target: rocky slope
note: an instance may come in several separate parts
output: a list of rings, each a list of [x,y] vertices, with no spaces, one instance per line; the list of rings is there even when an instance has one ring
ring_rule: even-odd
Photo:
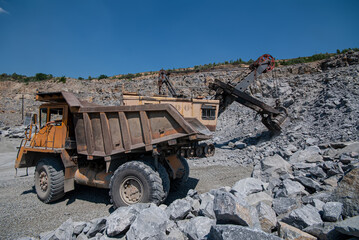
[[[45,239],[64,239],[74,237],[84,239],[93,237],[105,239],[112,236],[123,237],[127,235],[127,239],[165,238],[182,239],[234,239],[235,234],[242,234],[256,239],[275,239],[279,236],[288,239],[316,239],[312,236],[323,239],[349,238],[357,233],[358,229],[350,228],[350,224],[358,227],[358,187],[359,137],[359,53],[349,53],[318,62],[278,68],[269,73],[261,75],[258,82],[250,90],[256,97],[272,105],[278,95],[289,112],[289,118],[283,127],[282,133],[274,135],[267,131],[253,111],[234,102],[220,117],[214,139],[217,154],[213,157],[190,160],[192,165],[254,165],[252,178],[243,180],[231,187],[227,187],[200,194],[191,191],[186,198],[177,200],[168,206],[141,205],[118,209],[108,217],[81,223],[74,223],[70,219],[55,231],[41,235]],[[19,123],[20,95],[25,92],[26,110],[35,110],[32,102],[35,90],[46,91],[68,90],[76,93],[80,98],[103,104],[120,104],[121,90],[135,91],[147,96],[156,91],[156,75],[134,81],[102,80],[81,81],[69,79],[65,84],[51,82],[22,84],[1,82],[1,124],[11,128],[3,131],[3,135],[16,136],[15,123]],[[208,83],[216,78],[226,82],[246,74],[246,69],[234,68],[197,73],[172,75],[171,79],[174,83],[175,87],[187,95],[203,95],[210,98],[211,94],[207,87]],[[158,216],[158,221],[150,221]]]

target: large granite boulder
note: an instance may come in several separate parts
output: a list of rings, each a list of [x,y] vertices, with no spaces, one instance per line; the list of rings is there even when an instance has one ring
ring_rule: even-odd
[[[343,177],[343,179],[339,182],[337,187],[334,191],[332,197],[333,195],[333,200],[339,202],[343,203],[343,216],[346,217],[350,217],[359,215],[359,190],[358,192],[359,186],[359,167],[353,169]]]

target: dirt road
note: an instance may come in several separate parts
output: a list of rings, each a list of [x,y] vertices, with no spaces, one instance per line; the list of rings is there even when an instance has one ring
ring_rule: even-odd
[[[109,215],[113,210],[108,194],[108,190],[99,189],[82,186],[76,186],[76,191],[71,192],[66,194],[64,198],[51,204],[45,204],[38,200],[33,185],[33,178],[34,168],[29,168],[29,175],[25,177],[26,169],[19,169],[18,177],[14,178],[15,172],[13,166],[16,155],[16,147],[20,142],[2,138],[0,143],[0,239],[12,239],[27,236],[37,237],[39,233],[56,229],[60,225],[70,217],[75,221],[87,221],[95,218]],[[189,161],[191,168],[190,178],[185,187],[179,191],[170,193],[165,204],[169,204],[176,199],[184,197],[189,189],[193,188],[202,193],[214,188],[225,186],[232,186],[236,181],[249,176],[252,168],[239,166],[235,167],[218,166],[196,167]]]

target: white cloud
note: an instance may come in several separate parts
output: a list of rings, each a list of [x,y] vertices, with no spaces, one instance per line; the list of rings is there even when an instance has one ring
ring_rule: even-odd
[[[9,14],[9,12],[8,12],[2,8],[0,6],[0,14],[4,13],[5,14]]]

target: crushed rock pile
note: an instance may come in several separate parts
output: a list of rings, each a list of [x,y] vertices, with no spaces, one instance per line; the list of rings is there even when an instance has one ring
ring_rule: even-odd
[[[308,240],[321,239],[325,240],[344,239],[359,237],[358,194],[357,190],[359,186],[359,167],[348,170],[346,174],[333,172],[329,169],[325,171],[315,167],[300,171],[322,177],[328,174],[334,176],[341,175],[342,179],[337,183],[332,180],[328,187],[326,182],[318,182],[308,177],[291,175],[292,171],[298,171],[289,163],[279,165],[277,161],[286,161],[277,156],[269,159],[263,164],[261,170],[268,176],[272,177],[268,182],[253,177],[240,180],[231,187],[224,187],[200,194],[191,189],[185,198],[176,200],[169,205],[139,204],[118,208],[108,216],[99,218],[86,222],[74,222],[70,218],[55,230],[39,234],[39,239],[114,239],[182,239],[214,239],[222,240],[237,239],[241,235],[245,239],[264,239],[268,240],[283,239],[304,239]],[[343,155],[354,149],[358,150],[359,142],[337,150],[337,154]],[[314,160],[319,161],[318,155],[309,157],[299,157],[295,163],[309,164]],[[281,184],[274,186],[275,179]],[[350,201],[341,201],[349,197]],[[354,163],[358,166],[358,158]],[[346,160],[347,165],[352,163]],[[36,239],[34,238],[21,238],[25,239]]]

